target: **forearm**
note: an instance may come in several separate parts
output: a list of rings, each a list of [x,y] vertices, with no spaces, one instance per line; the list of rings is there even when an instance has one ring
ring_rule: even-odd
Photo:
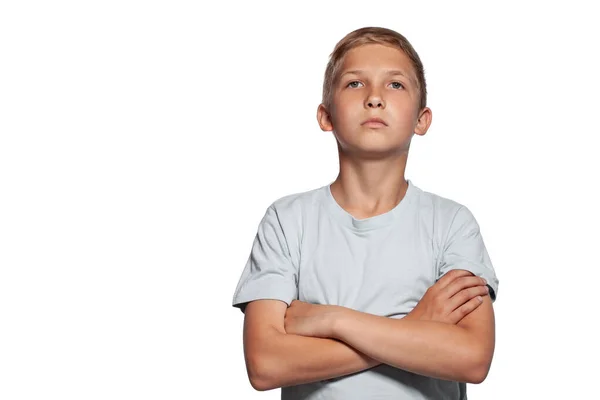
[[[332,339],[308,337],[277,332],[273,332],[269,339],[261,342],[261,348],[254,351],[256,358],[248,361],[253,363],[254,369],[258,372],[253,386],[259,390],[266,390],[324,380],[346,375],[364,370],[380,364],[380,362],[365,355],[340,341]]]
[[[458,326],[437,322],[386,318],[351,310],[335,322],[332,336],[344,342],[366,355],[383,363],[418,374],[448,380],[476,383],[485,372],[486,365],[477,342],[467,330]]]

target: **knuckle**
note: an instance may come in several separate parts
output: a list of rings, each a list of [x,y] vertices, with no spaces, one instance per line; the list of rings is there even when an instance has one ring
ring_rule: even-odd
[[[455,295],[455,298],[461,303],[459,304],[463,304],[468,301],[472,297],[470,293],[469,294],[469,290],[466,289],[461,291]]]
[[[458,283],[462,286],[460,287],[465,287],[469,285],[471,281],[470,277],[466,276],[461,278],[460,279]]]
[[[452,270],[448,272],[443,276],[448,280],[453,280],[460,276],[460,270]]]
[[[462,281],[461,282],[462,287],[466,288],[467,287],[471,287],[480,285],[482,283],[476,277],[472,276],[467,276],[469,277],[464,277]]]
[[[470,312],[474,309],[476,304],[475,301],[477,299],[471,299],[471,300],[465,303],[462,307],[463,310],[465,314]]]
[[[463,269],[457,269],[453,270],[456,274],[457,275],[462,276],[473,275],[470,271]]]
[[[463,303],[463,305],[468,303],[473,297],[469,292],[465,291],[465,292],[461,298],[461,303]]]
[[[459,293],[460,297],[460,298],[463,302],[467,301],[472,298],[472,294],[470,290],[468,289],[464,289],[466,290],[463,290]]]
[[[455,323],[462,319],[464,316],[464,311],[462,307],[459,307],[461,308],[458,308],[452,313],[451,318],[455,321],[452,323]]]
[[[476,303],[473,301],[471,301],[466,304],[468,305],[465,305],[465,311],[464,309],[465,315],[471,313],[476,307]]]
[[[453,284],[448,286],[448,292],[450,296],[456,295],[457,294],[461,292],[465,288],[459,283],[455,283]]]
[[[464,276],[456,280],[455,285],[458,287],[462,288],[470,286],[472,281],[471,281],[470,277],[466,276]]]
[[[464,270],[460,269],[456,269],[451,271],[454,274],[451,276],[456,277],[460,277],[464,276],[465,272]]]

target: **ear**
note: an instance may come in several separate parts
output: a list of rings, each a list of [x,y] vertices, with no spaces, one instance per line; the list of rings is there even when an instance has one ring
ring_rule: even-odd
[[[432,111],[427,106],[420,111],[416,126],[415,127],[415,134],[422,136],[425,135],[432,121]]]
[[[331,131],[333,130],[333,126],[330,115],[324,104],[320,104],[318,107],[317,114],[317,118],[320,128],[324,131]]]

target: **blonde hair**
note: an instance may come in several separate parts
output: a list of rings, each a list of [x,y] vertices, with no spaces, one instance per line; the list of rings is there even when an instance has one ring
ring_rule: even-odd
[[[381,44],[391,46],[403,51],[410,60],[417,78],[418,89],[420,92],[420,98],[419,109],[426,107],[427,93],[423,65],[417,53],[407,39],[399,33],[390,29],[378,27],[365,27],[356,30],[348,34],[337,43],[331,55],[326,68],[323,85],[322,102],[331,113],[333,92],[333,88],[337,82],[339,71],[342,64],[344,56],[352,49],[367,44]]]

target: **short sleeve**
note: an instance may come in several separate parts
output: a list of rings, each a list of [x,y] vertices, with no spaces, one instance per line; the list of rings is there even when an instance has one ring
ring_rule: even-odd
[[[468,270],[477,276],[482,277],[487,281],[490,292],[490,296],[493,302],[496,300],[499,282],[489,256],[482,237],[479,226],[475,218],[469,209],[462,205],[457,212],[452,222],[444,244],[442,248],[441,261],[439,267],[438,279],[451,270],[458,269]]]
[[[265,299],[274,299],[283,301],[289,305],[298,296],[297,281],[297,269],[292,263],[288,246],[279,218],[275,209],[272,204],[267,210],[259,225],[249,257],[235,291],[233,299],[233,306],[239,308],[244,313],[246,303],[254,300]]]

